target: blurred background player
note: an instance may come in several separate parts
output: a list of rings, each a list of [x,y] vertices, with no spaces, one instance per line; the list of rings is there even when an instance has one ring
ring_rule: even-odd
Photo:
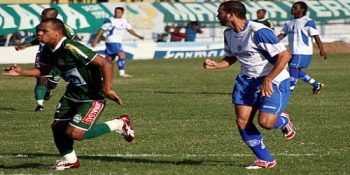
[[[42,111],[44,110],[44,106],[43,104],[44,100],[48,100],[51,98],[53,89],[56,88],[58,82],[60,78],[60,73],[57,69],[53,69],[48,75],[44,75],[39,77],[36,77],[36,83],[34,91],[35,93],[35,97],[37,104],[35,111]],[[28,43],[25,43],[21,45],[15,46],[15,49],[18,51],[34,45],[39,45],[39,49],[35,59],[35,65],[36,67],[40,67],[39,61],[39,57],[38,57],[42,47],[43,47],[43,44],[39,42],[37,38],[34,39],[34,40]],[[47,8],[42,11],[41,16],[41,20],[43,20],[51,18],[57,18],[58,14],[58,11],[54,8]],[[76,33],[74,32],[72,28],[65,24],[65,36],[68,38],[72,39],[76,37]]]
[[[253,20],[255,22],[261,23],[270,28],[274,30],[274,26],[273,25],[266,16],[266,10],[264,9],[258,9],[256,13],[257,19]]]
[[[185,37],[185,41],[188,42],[192,42],[196,40],[197,34],[198,33],[203,33],[203,30],[202,32],[201,27],[198,22],[194,21],[191,22],[190,21],[186,27],[185,34],[186,34]]]
[[[262,135],[256,127],[253,121],[257,111],[258,113],[258,122],[260,126],[266,129],[281,128],[283,134],[286,139],[290,139],[295,136],[295,132],[289,119],[288,115],[283,112],[287,105],[289,97],[290,76],[286,68],[286,66],[291,57],[290,53],[287,50],[279,41],[272,29],[268,28],[264,25],[250,21],[246,19],[246,8],[240,1],[227,1],[222,3],[219,7],[217,16],[221,24],[228,27],[224,32],[224,45],[225,55],[223,59],[218,62],[208,59],[204,61],[203,66],[207,69],[219,69],[226,68],[238,61],[241,63],[241,69],[236,79],[232,94],[232,102],[234,106],[236,117],[236,122],[241,136],[244,141],[258,159],[252,165],[245,167],[249,169],[272,168],[276,166],[276,161],[264,143]]]
[[[308,8],[305,2],[299,1],[293,4],[291,11],[291,14],[295,17],[291,20],[286,22],[281,32],[277,37],[281,40],[288,35],[289,49],[292,54],[292,58],[289,63],[289,70],[291,78],[291,84],[290,88],[291,94],[296,85],[299,78],[300,78],[305,82],[311,84],[313,88],[312,89],[313,94],[318,94],[320,90],[325,86],[319,82],[314,79],[303,70],[309,67],[312,59],[313,49],[313,38],[314,38],[319,49],[321,58],[327,59],[327,54],[320,39],[318,30],[317,30],[315,21],[306,16]]]
[[[46,74],[54,67],[61,71],[61,76],[69,83],[66,88],[65,94],[61,97],[55,113],[54,120],[51,126],[55,143],[58,150],[62,158],[56,162],[52,169],[61,170],[80,167],[80,162],[73,148],[74,140],[82,140],[94,138],[115,131],[123,135],[126,141],[131,142],[134,138],[134,132],[132,127],[130,118],[126,115],[120,116],[112,120],[102,123],[96,122],[105,107],[106,99],[107,98],[122,106],[122,100],[112,88],[113,80],[113,64],[82,44],[66,38],[64,32],[64,24],[61,20],[54,18],[49,18],[42,21],[37,30],[37,37],[40,42],[45,43],[40,53],[40,63],[44,63],[39,67],[23,69],[15,64],[9,68],[4,69],[4,75],[15,76],[28,76],[37,77]]]
[[[122,39],[126,30],[127,31],[132,35],[142,40],[145,38],[139,35],[133,30],[131,25],[126,19],[122,18],[124,13],[124,8],[122,7],[116,7],[114,16],[111,17],[105,20],[103,26],[102,24],[101,28],[97,34],[95,40],[91,43],[92,47],[95,47],[98,43],[103,35],[103,34],[106,30],[107,34],[105,41],[106,48],[105,50],[106,58],[110,60],[115,60],[116,56],[118,56],[118,60],[117,60],[119,72],[120,77],[132,77],[132,76],[125,73],[126,65],[125,58],[126,60],[126,55],[122,47]]]

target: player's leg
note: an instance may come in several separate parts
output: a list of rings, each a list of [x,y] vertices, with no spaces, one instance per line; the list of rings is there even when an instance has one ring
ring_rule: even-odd
[[[262,83],[263,79],[254,80],[248,77],[247,77],[241,75],[237,76],[235,85],[233,90],[232,97],[232,102],[235,107],[236,119],[236,123],[238,127],[241,136],[243,140],[256,156],[260,160],[268,162],[274,162],[274,157],[270,153],[268,149],[263,142],[263,138],[261,134],[256,127],[253,122],[254,116],[257,110],[255,106],[257,102],[259,97],[258,92],[258,86]]]
[[[116,48],[118,58],[117,63],[118,63],[119,75],[122,77],[126,77],[124,78],[131,77],[132,77],[131,75],[127,74],[126,74],[125,70],[126,72],[126,55],[123,49],[121,44],[119,43],[117,43]]]
[[[37,105],[35,109],[35,111],[42,111],[44,110],[44,106],[43,105],[44,99],[47,89],[46,85],[47,83],[47,78],[45,77],[37,77],[36,80],[36,84],[34,89],[35,97],[35,98]]]
[[[258,121],[261,127],[268,129],[277,128],[281,128],[283,134],[286,139],[292,139],[295,135],[295,131],[289,117],[289,115],[283,112],[285,109],[288,103],[290,91],[289,89],[290,85],[290,81],[291,80],[287,79],[278,84],[274,83],[273,84],[273,93],[271,97],[261,97],[260,102]]]
[[[54,121],[52,125],[51,126],[53,134],[55,144],[62,158],[56,161],[55,165],[52,168],[56,170],[62,170],[70,168],[78,168],[80,167],[80,163],[73,148],[73,144],[74,142],[72,138],[67,135],[66,131],[70,121],[72,120],[72,116],[74,116],[75,112],[75,107],[74,103],[67,99],[63,97],[57,106]]]
[[[299,76],[299,69],[297,68],[289,68],[290,78],[290,94],[292,94],[295,88],[295,87],[297,84]]]
[[[306,71],[300,70],[299,74],[299,78],[300,78],[305,82],[310,84],[311,86],[312,84],[313,90],[312,88],[313,94],[318,94],[320,90],[324,87],[324,84],[321,83],[317,81],[305,72]]]
[[[115,131],[123,135],[127,141],[131,142],[134,137],[134,132],[131,125],[131,121],[129,117],[125,115],[116,118],[112,120],[101,123],[96,123],[99,116],[102,112],[105,106],[105,100],[93,100],[95,101],[80,103],[77,107],[77,113],[82,115],[81,116],[76,114],[68,127],[66,132],[72,139],[77,140],[89,139],[101,136],[110,132]]]

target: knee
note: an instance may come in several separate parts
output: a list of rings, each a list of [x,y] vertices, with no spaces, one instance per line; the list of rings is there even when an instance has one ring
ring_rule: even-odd
[[[263,119],[259,118],[258,121],[259,125],[263,128],[269,130],[274,128],[274,122],[271,121],[271,120],[264,118]]]
[[[67,137],[68,135],[71,139],[76,140],[83,140],[84,138],[84,136],[85,132],[81,130],[71,127],[68,127],[66,130]]]

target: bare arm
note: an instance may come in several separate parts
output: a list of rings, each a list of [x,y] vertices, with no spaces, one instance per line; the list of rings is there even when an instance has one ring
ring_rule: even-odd
[[[98,33],[97,32],[95,40],[91,43],[92,47],[95,47],[97,45],[101,38],[104,32],[104,30],[100,29]]]
[[[317,35],[315,36],[314,36],[316,43],[320,51],[320,54],[321,58],[326,59],[327,59],[327,53],[324,49],[323,45],[319,36]]]
[[[264,96],[271,97],[271,96],[273,92],[272,85],[272,81],[286,66],[291,58],[291,57],[290,53],[286,50],[278,54],[276,63],[275,63],[274,67],[271,71],[265,78],[263,83],[260,89],[261,91],[261,95]]]
[[[101,90],[107,98],[116,102],[117,104],[122,105],[122,101],[120,97],[118,96],[116,92],[112,90],[113,78],[113,63],[110,61],[98,55],[96,57],[90,64],[95,65],[99,67],[102,73],[103,79],[102,89]]]
[[[137,34],[134,30],[130,29],[128,30],[127,30],[130,34],[142,40],[144,39],[144,37]]]
[[[277,35],[277,37],[280,41],[281,40],[287,35],[280,33],[281,34]]]
[[[237,60],[237,58],[235,57],[224,57],[223,59],[218,62],[214,61],[210,59],[206,59],[203,63],[203,67],[206,69],[220,69],[228,67],[235,63]]]
[[[34,77],[38,77],[42,75],[44,75],[44,71],[37,68],[22,69],[21,67],[15,64],[7,68],[4,68],[3,71],[2,75],[15,76],[21,76]]]

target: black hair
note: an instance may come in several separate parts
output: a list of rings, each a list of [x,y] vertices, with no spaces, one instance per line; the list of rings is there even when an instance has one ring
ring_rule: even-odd
[[[266,10],[264,9],[258,9],[257,12],[263,11],[262,12],[266,13]]]
[[[47,8],[43,10],[41,14],[45,16],[46,15],[50,13],[54,14],[55,17],[57,17],[58,13],[57,9],[53,8]]]
[[[116,6],[115,11],[118,10],[122,10],[120,11],[124,12],[124,8],[122,7],[117,7]]]
[[[302,1],[297,1],[299,2],[295,2],[293,5],[293,6],[298,5],[303,9],[304,9],[303,16],[305,16],[308,10],[308,7],[306,3]]]
[[[242,19],[246,19],[246,8],[244,4],[238,1],[227,1],[222,3],[221,2],[220,7],[223,7],[223,10],[228,13],[232,13],[236,15],[238,18]]]
[[[44,19],[41,23],[41,24],[46,23],[50,23],[52,24],[54,29],[57,30],[61,31],[63,34],[65,27],[65,26],[63,22],[59,19],[55,18],[47,18],[49,19]]]

